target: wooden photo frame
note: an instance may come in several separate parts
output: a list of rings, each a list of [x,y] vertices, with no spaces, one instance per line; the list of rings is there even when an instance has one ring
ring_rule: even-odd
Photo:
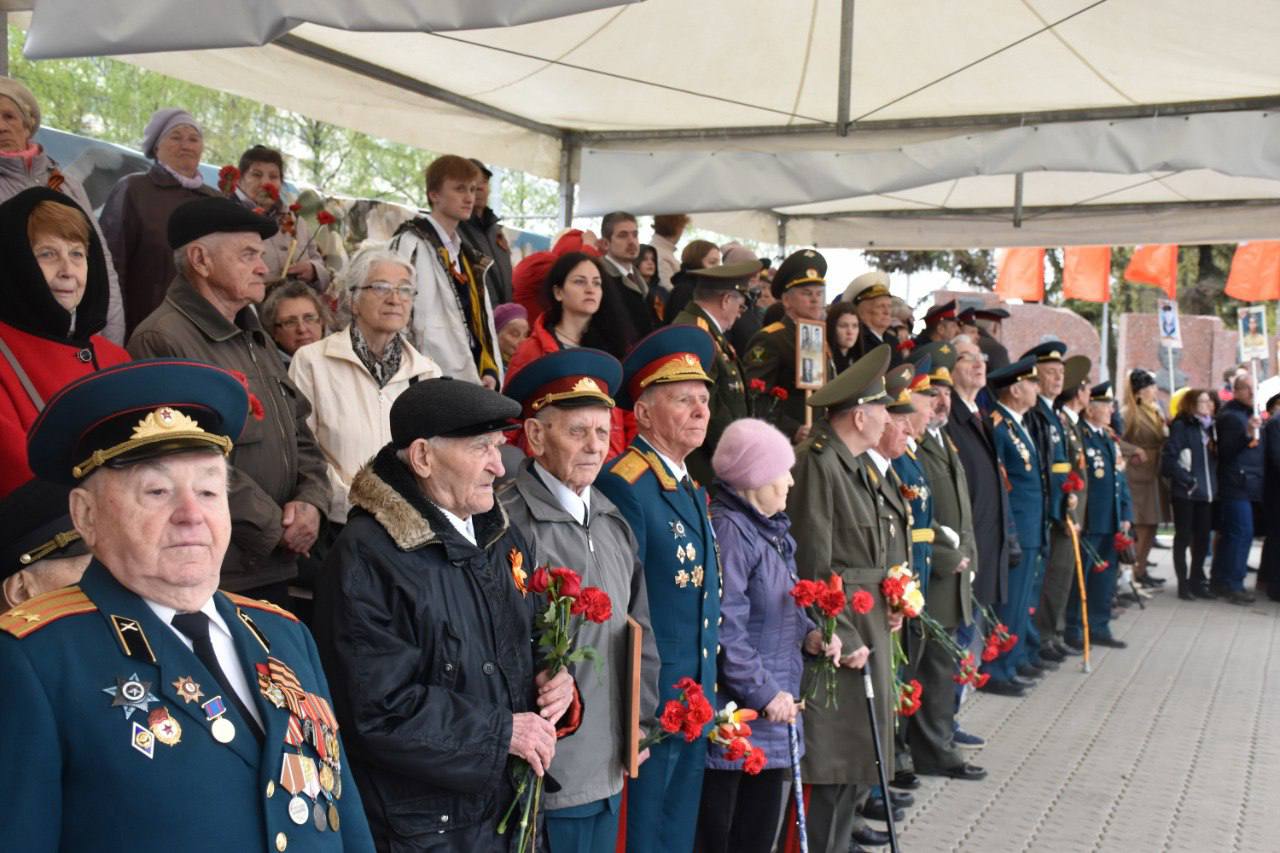
[[[625,763],[627,775],[633,779],[638,776],[640,764],[639,759],[641,736],[641,668],[643,633],[643,628],[634,618],[627,616],[627,670],[628,680],[626,724],[627,750]]]
[[[796,369],[794,387],[799,390],[816,390],[824,386],[828,379],[826,372],[827,361],[825,336],[826,328],[824,323],[806,320],[797,320],[795,363]]]

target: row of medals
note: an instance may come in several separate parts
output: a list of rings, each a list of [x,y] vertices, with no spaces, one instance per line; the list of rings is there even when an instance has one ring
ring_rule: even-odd
[[[287,742],[299,749],[297,753],[286,753],[283,757],[279,784],[292,795],[287,807],[288,816],[296,825],[304,825],[310,819],[318,831],[340,831],[340,817],[335,802],[342,796],[341,765],[337,736],[323,720],[313,719],[299,703],[288,701],[283,690],[275,682],[260,683],[260,689],[266,699],[278,708],[290,707],[290,731],[294,730],[301,715],[302,740],[295,742],[292,736],[287,737]],[[314,758],[304,754],[301,747],[303,742],[310,743],[320,757],[319,768]],[[293,712],[296,706],[301,714]]]

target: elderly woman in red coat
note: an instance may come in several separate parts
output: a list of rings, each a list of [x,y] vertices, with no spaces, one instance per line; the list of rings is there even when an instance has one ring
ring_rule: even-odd
[[[7,298],[0,300],[0,498],[33,477],[26,461],[26,431],[48,399],[67,382],[100,368],[130,360],[126,351],[98,335],[106,323],[108,299],[108,276],[102,244],[84,211],[70,198],[46,187],[33,187],[0,204],[0,272]]]

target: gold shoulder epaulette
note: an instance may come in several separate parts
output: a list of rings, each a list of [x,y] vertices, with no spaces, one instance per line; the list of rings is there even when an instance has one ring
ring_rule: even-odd
[[[97,607],[78,586],[70,586],[40,595],[0,615],[0,629],[20,639],[64,617],[97,611]]]
[[[999,426],[1004,420],[1003,415],[997,411],[993,411],[990,416],[991,420],[993,426]]]
[[[785,326],[784,322],[779,321],[770,324],[762,328],[760,332],[771,334],[783,329]]]
[[[613,465],[610,469],[611,473],[619,477],[628,483],[634,485],[649,467],[649,463],[641,453],[633,448],[629,448]]]
[[[254,599],[230,592],[223,591],[230,601],[240,607],[247,607],[275,614],[296,622],[300,621],[297,616],[285,609],[266,600]]]
[[[674,477],[667,471],[666,467],[656,453],[652,451],[648,451],[644,455],[645,460],[659,482],[660,486],[666,491],[674,491],[678,488],[678,484]]]
[[[706,319],[702,317],[696,317],[696,326],[702,330],[710,332],[710,326]]]

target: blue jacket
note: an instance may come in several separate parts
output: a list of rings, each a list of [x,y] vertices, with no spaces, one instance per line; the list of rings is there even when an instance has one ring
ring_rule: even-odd
[[[904,488],[903,495],[908,501],[912,515],[911,546],[911,568],[918,576],[922,594],[927,592],[928,581],[932,571],[932,544],[934,536],[933,523],[932,497],[927,478],[913,451],[909,449],[890,463],[901,480]]]
[[[657,714],[665,702],[678,696],[673,686],[681,677],[690,676],[701,684],[707,697],[715,694],[718,622],[720,613],[720,574],[714,533],[707,512],[706,490],[700,486],[693,488],[679,484],[651,446],[639,436],[622,455],[608,462],[594,485],[618,508],[636,536],[639,556],[644,567],[652,625],[661,663]]]
[[[1116,464],[1120,454],[1116,441],[1108,432],[1098,430],[1086,421],[1082,421],[1081,431],[1085,448],[1086,479],[1088,491],[1085,524],[1085,532],[1091,536],[1110,536],[1120,529],[1120,522],[1132,520],[1132,502],[1127,479],[1122,470],[1117,470]]]
[[[1024,416],[1024,421],[1030,427],[1028,431],[1033,437],[1038,439],[1045,482],[1046,512],[1048,521],[1057,524],[1063,521],[1067,500],[1062,488],[1071,467],[1067,454],[1067,444],[1063,425],[1058,415],[1043,397],[1038,397],[1035,407]]]
[[[1252,410],[1237,401],[1233,400],[1226,403],[1219,412],[1216,423],[1218,438],[1218,482],[1220,490],[1217,500],[1239,500],[1258,501],[1263,499],[1264,471],[1264,451],[1261,440],[1250,448],[1252,438],[1248,430],[1248,421],[1253,415]]]
[[[1044,544],[1046,530],[1044,486],[1040,460],[1035,443],[1025,429],[1016,423],[1007,408],[999,403],[989,416],[996,450],[1010,489],[1009,507],[1024,562],[1035,556]]]
[[[101,564],[93,562],[79,584],[35,598],[0,619],[0,768],[9,783],[5,797],[4,848],[13,851],[162,850],[173,849],[247,851],[373,851],[373,843],[344,748],[338,743],[340,795],[333,799],[339,831],[317,829],[309,812],[301,826],[290,819],[282,771],[284,756],[302,752],[317,770],[325,767],[312,744],[287,745],[290,706],[278,707],[263,694],[256,665],[269,666],[269,657],[291,668],[302,691],[328,698],[329,692],[310,633],[291,615],[265,603],[217,593],[213,601],[232,636],[253,698],[266,730],[261,747],[229,698],[220,697],[235,736],[225,745],[214,738],[215,725],[203,707],[223,693],[213,675],[142,599],[119,584]],[[141,691],[135,708],[121,704],[122,686]],[[184,696],[177,688],[189,682],[198,696]],[[303,802],[310,810],[316,803],[303,793]]]
[[[817,626],[789,595],[798,578],[795,561],[796,544],[789,531],[791,522],[784,511],[767,519],[726,484],[719,483],[711,507],[712,522],[719,542],[723,581],[721,608],[718,708],[730,701],[760,711],[783,689],[799,699],[804,662],[801,649],[806,635]],[[753,746],[764,749],[770,767],[790,767],[787,725],[761,719],[751,723]],[[742,763],[725,761],[722,748],[711,746],[706,766],[718,769],[740,769]],[[800,717],[796,718],[802,756],[804,748]]]
[[[1170,435],[1162,450],[1160,464],[1160,474],[1170,481],[1171,498],[1204,502],[1211,502],[1218,497],[1216,426],[1211,422],[1207,430],[1195,419],[1178,417],[1170,424]],[[1209,441],[1204,440],[1207,434]]]

